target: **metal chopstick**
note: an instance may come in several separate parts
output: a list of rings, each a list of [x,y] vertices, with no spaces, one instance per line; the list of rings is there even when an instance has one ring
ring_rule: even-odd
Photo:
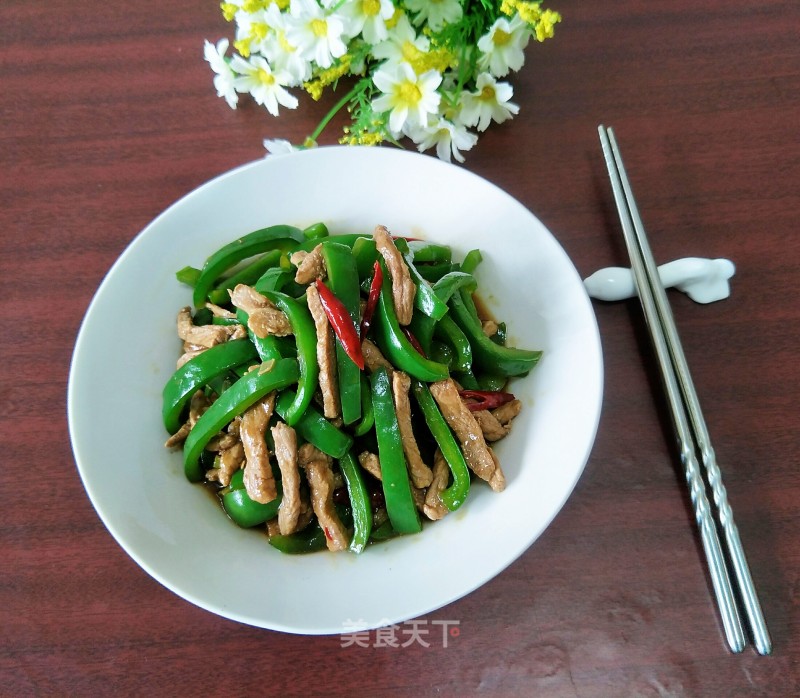
[[[598,130],[633,270],[635,281],[661,371],[693,504],[727,641],[732,651],[739,652],[744,648],[745,638],[733,588],[726,565],[696,454],[699,449],[718,512],[730,561],[736,575],[743,606],[748,618],[757,651],[761,654],[771,653],[771,641],[752,580],[702,412],[681,345],[668,300],[657,269],[612,130],[601,125]]]

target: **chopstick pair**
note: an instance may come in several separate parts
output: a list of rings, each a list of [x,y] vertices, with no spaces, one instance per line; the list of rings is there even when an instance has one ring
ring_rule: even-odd
[[[656,354],[678,442],[686,479],[728,645],[733,652],[741,652],[747,643],[740,613],[740,605],[747,617],[756,650],[763,655],[771,653],[772,643],[753,582],[696,392],[679,338],[667,296],[656,266],[612,129],[601,125],[598,129],[637,289],[650,335]],[[714,516],[716,512],[724,543],[736,580],[736,587],[732,584]],[[709,503],[701,463],[711,490],[715,507]]]

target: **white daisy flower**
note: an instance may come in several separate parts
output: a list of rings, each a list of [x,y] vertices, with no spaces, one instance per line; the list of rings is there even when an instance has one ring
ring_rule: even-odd
[[[426,22],[433,31],[438,31],[447,23],[451,23],[459,21],[462,17],[463,12],[459,0],[406,0],[405,5],[412,13],[416,13],[414,21],[418,26]]]
[[[235,14],[236,32],[236,45],[244,56],[263,52],[265,43],[271,32],[264,10],[257,10],[252,12],[240,11]]]
[[[313,0],[291,0],[289,20],[286,35],[288,42],[297,48],[301,57],[316,62],[321,68],[329,68],[335,59],[345,54],[347,49],[342,37],[344,32],[344,23],[338,16],[328,14]]]
[[[299,149],[292,145],[290,141],[283,139],[263,139],[263,146],[267,151],[266,158],[270,155],[282,155],[294,152]]]
[[[409,128],[406,133],[417,145],[420,153],[435,146],[437,155],[442,161],[451,162],[451,154],[458,162],[462,163],[466,160],[460,151],[469,150],[477,143],[478,138],[476,134],[469,132],[464,124],[458,124],[443,118],[433,120],[424,127]]]
[[[375,58],[385,60],[391,63],[410,62],[417,58],[420,54],[427,52],[430,46],[429,40],[423,35],[418,36],[416,31],[404,13],[398,21],[394,28],[389,31],[388,38],[373,47],[372,53]]]
[[[488,33],[479,39],[477,45],[481,55],[478,60],[478,65],[481,70],[488,70],[493,75],[499,77],[505,76],[511,71],[517,71],[524,65],[524,50],[528,43],[530,36],[530,27],[517,15],[510,19],[502,18],[495,21]]]
[[[492,121],[501,123],[519,113],[519,105],[509,101],[513,95],[513,88],[509,83],[503,82],[498,83],[493,76],[488,73],[481,73],[476,80],[476,92],[470,92],[464,91],[461,96],[460,105],[461,109],[460,118],[468,127],[477,125],[478,131],[485,131]]]
[[[388,30],[385,23],[394,15],[394,7],[391,0],[355,0],[341,5],[338,15],[347,20],[346,32],[352,37],[362,34],[364,40],[370,44],[375,44],[384,40],[388,37]]]
[[[204,50],[204,57],[215,73],[213,83],[219,97],[223,97],[231,108],[235,109],[238,102],[238,96],[236,92],[234,83],[236,76],[225,57],[229,44],[228,40],[223,38],[215,46],[208,41],[205,41]]]
[[[288,86],[298,86],[311,78],[312,74],[312,66],[309,60],[300,55],[300,51],[287,40],[286,32],[288,27],[287,18],[276,4],[271,4],[264,13],[271,30],[264,44],[263,53],[270,64],[277,70],[286,71],[291,77]]]
[[[231,62],[231,66],[239,75],[234,82],[235,89],[240,92],[249,92],[257,103],[265,106],[273,116],[278,116],[278,109],[279,105],[292,109],[296,108],[298,104],[297,98],[290,94],[284,87],[290,81],[290,76],[282,71],[275,72],[264,58],[260,56],[255,56],[248,61],[235,54]]]
[[[377,113],[389,112],[389,128],[393,134],[400,134],[407,123],[412,125],[427,123],[428,115],[437,113],[441,96],[436,92],[443,78],[438,71],[430,70],[418,76],[408,63],[403,62],[396,65],[382,65],[373,76],[373,82],[383,94],[372,101],[372,108]]]

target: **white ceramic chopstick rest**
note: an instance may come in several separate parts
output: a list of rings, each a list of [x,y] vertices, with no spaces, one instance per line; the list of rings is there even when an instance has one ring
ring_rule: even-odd
[[[669,262],[658,267],[659,276],[665,288],[675,288],[685,293],[695,302],[705,304],[725,299],[730,295],[729,279],[735,274],[735,265],[729,259],[711,259],[691,257]],[[590,296],[598,300],[609,301],[617,301],[635,297],[636,293],[632,271],[628,268],[618,267],[609,267],[598,270],[583,281]]]

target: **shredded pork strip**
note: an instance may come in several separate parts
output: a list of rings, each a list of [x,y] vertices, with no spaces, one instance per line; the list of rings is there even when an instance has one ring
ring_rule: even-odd
[[[411,322],[416,286],[412,280],[406,263],[396,246],[388,230],[383,226],[376,226],[373,235],[377,249],[385,260],[392,282],[392,296],[399,323],[404,326]]]
[[[443,518],[449,511],[442,501],[440,497],[441,492],[447,487],[449,479],[450,471],[448,464],[438,448],[434,456],[433,476],[432,481],[426,492],[423,512],[430,520],[437,520]]]
[[[394,371],[392,378],[392,389],[403,449],[412,482],[415,487],[420,488],[428,487],[433,477],[431,469],[423,462],[413,431],[411,421],[411,408],[409,399],[410,379],[408,375],[401,371]]]
[[[262,338],[269,336],[286,336],[292,334],[292,328],[287,316],[264,296],[251,287],[243,284],[238,284],[230,293],[232,304],[248,314],[248,327],[257,337]]]
[[[380,462],[377,455],[368,451],[364,451],[358,455],[358,459],[360,466],[378,480],[382,480],[382,476]]]
[[[295,276],[295,282],[299,284],[308,284],[317,279],[322,279],[326,278],[327,272],[325,265],[324,259],[321,253],[322,247],[320,243],[309,253],[302,251],[297,251],[291,255],[290,260],[297,268]]]
[[[313,284],[307,287],[307,299],[308,307],[314,321],[317,337],[317,356],[319,367],[319,384],[323,401],[323,412],[325,417],[331,419],[338,417],[340,412],[339,394],[336,370],[335,343],[333,333],[321,302],[318,291]]]
[[[278,512],[278,521],[280,533],[284,535],[290,534],[296,531],[298,520],[302,505],[300,491],[300,476],[298,468],[297,439],[295,430],[282,422],[278,422],[271,430],[273,436],[275,454],[282,476],[283,495]]]
[[[277,498],[277,489],[269,459],[269,451],[265,437],[266,428],[273,412],[276,395],[274,391],[245,411],[242,417],[240,429],[240,435],[244,450],[246,461],[244,469],[244,483],[246,492],[252,500],[265,504]]]
[[[458,388],[452,378],[430,384],[430,389],[446,420],[457,436],[469,467],[482,479],[486,480],[492,489],[499,492],[505,488],[505,477],[490,448],[486,443],[480,427],[474,416],[464,404],[458,392]]]
[[[298,454],[299,465],[304,468],[311,492],[311,501],[313,510],[325,534],[327,547],[332,551],[338,551],[347,549],[349,542],[349,536],[335,509],[333,502],[334,482],[334,476],[330,466],[329,457],[308,443],[301,445]]]
[[[371,373],[381,367],[385,367],[390,377],[394,371],[394,367],[383,355],[380,350],[371,340],[364,338],[362,341],[362,354],[364,358],[365,366]]]

